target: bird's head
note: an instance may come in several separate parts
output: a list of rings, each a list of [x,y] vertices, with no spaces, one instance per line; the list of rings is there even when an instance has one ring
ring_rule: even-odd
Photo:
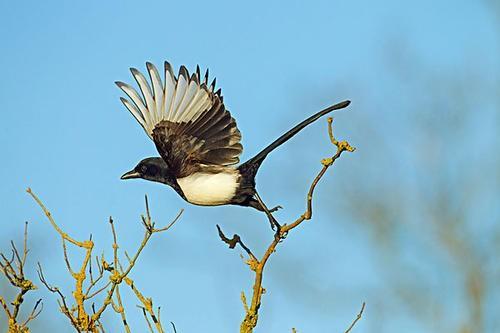
[[[144,159],[137,164],[133,170],[127,172],[121,176],[122,180],[130,179],[139,178],[151,181],[160,182],[165,184],[172,185],[173,177],[169,171],[169,167],[162,158],[158,157],[150,157]]]

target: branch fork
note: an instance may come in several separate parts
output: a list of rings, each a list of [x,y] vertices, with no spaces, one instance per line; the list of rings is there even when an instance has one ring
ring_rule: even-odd
[[[91,237],[84,241],[78,241],[71,237],[58,226],[50,213],[38,197],[28,187],[27,191],[38,204],[47,217],[51,225],[61,237],[64,256],[67,269],[75,281],[74,291],[72,292],[73,304],[69,305],[64,294],[56,287],[49,284],[45,277],[40,264],[38,264],[38,272],[40,280],[48,290],[59,295],[58,303],[61,311],[70,321],[73,327],[79,332],[105,332],[101,320],[102,315],[109,306],[121,316],[125,331],[130,332],[121,298],[120,287],[124,281],[129,286],[142,305],[146,320],[153,333],[152,327],[149,322],[148,314],[153,321],[156,331],[162,333],[164,331],[160,321],[160,308],[155,314],[151,298],[147,298],[137,289],[128,275],[134,267],[140,255],[153,234],[168,231],[183,213],[182,209],[169,225],[157,229],[150,215],[148,200],[145,196],[146,214],[141,216],[141,221],[145,230],[142,241],[132,258],[125,252],[128,264],[122,265],[118,253],[119,247],[113,218],[108,218],[113,238],[112,248],[113,252],[113,258],[112,263],[106,261],[103,254],[100,258],[96,256],[95,261],[98,269],[96,278],[92,266],[92,254],[95,247]],[[84,250],[85,255],[78,272],[72,270],[67,253],[66,241]],[[92,312],[88,312],[86,305],[88,300],[101,293],[105,293],[105,297],[100,306],[92,302],[91,306]],[[109,272],[108,282],[102,284],[105,272]],[[84,284],[88,285],[84,289]]]
[[[4,275],[12,286],[19,290],[17,296],[9,303],[0,295],[0,303],[8,319],[8,326],[9,332],[18,333],[25,333],[29,332],[28,324],[40,314],[43,309],[43,304],[40,298],[35,304],[27,318],[21,322],[18,317],[22,305],[24,301],[24,296],[29,292],[37,289],[35,284],[25,276],[24,269],[29,251],[27,244],[27,230],[28,224],[26,221],[24,232],[24,238],[22,256],[20,254],[14,242],[11,240],[11,257],[7,258],[3,253],[0,253],[0,273]]]
[[[223,232],[219,225],[217,225],[218,234],[221,240],[228,245],[230,249],[234,249],[238,245],[245,251],[248,256],[246,263],[255,274],[253,288],[252,300],[249,306],[245,295],[242,291],[241,298],[245,311],[245,316],[240,326],[240,333],[251,333],[257,324],[258,318],[258,312],[261,305],[262,295],[266,292],[262,285],[263,273],[266,264],[271,255],[275,252],[278,245],[285,240],[289,232],[298,226],[303,222],[312,218],[312,206],[313,194],[316,186],[326,172],[341,155],[344,151],[352,152],[356,149],[346,141],[338,141],[334,136],[332,126],[333,118],[327,118],[328,126],[328,134],[331,142],[336,148],[336,153],[332,156],[321,160],[322,168],[312,182],[306,197],[306,209],[297,219],[289,224],[280,224],[275,218],[264,203],[260,197],[256,192],[256,198],[263,208],[274,232],[273,240],[267,248],[263,256],[259,259],[254,255],[250,248],[246,246],[238,234],[234,234],[232,238],[228,238]],[[349,329],[350,330],[358,318]]]

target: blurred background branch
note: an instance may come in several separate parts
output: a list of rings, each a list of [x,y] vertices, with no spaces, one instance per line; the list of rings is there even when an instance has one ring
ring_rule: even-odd
[[[361,123],[359,130],[371,134],[378,144],[376,150],[364,154],[352,170],[353,178],[348,182],[341,180],[345,200],[342,205],[368,234],[375,258],[384,282],[384,288],[374,292],[376,302],[384,305],[378,308],[381,312],[401,311],[409,314],[409,321],[422,326],[428,331],[464,333],[497,331],[500,326],[496,312],[499,303],[500,273],[498,263],[500,224],[498,209],[498,197],[500,161],[497,151],[500,143],[498,134],[500,102],[500,78],[485,70],[478,71],[473,63],[452,69],[436,68],[416,56],[412,46],[402,41],[395,41],[386,51],[387,76],[403,91],[392,109],[381,111],[391,115],[406,132],[388,132],[384,122],[376,119],[371,124]],[[381,163],[380,152],[390,151],[394,153],[384,155],[386,161]],[[365,144],[372,144],[374,139],[367,139]]]

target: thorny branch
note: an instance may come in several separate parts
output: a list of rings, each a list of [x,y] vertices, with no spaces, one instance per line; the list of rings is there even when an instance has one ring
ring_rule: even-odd
[[[261,204],[274,230],[274,238],[261,258],[257,259],[249,248],[243,242],[240,236],[236,234],[231,238],[226,237],[219,226],[217,226],[221,240],[233,248],[238,244],[248,254],[249,258],[246,262],[255,274],[252,297],[250,307],[247,303],[245,294],[242,292],[241,297],[246,313],[240,327],[240,333],[251,333],[256,326],[258,319],[258,312],[261,305],[261,300],[265,290],[262,286],[263,273],[266,264],[271,255],[275,252],[276,248],[287,236],[290,231],[298,226],[304,221],[312,219],[312,203],[314,190],[321,179],[326,172],[341,155],[345,151],[352,152],[356,149],[346,141],[339,141],[334,137],[332,127],[333,117],[328,118],[328,132],[331,143],[336,146],[336,153],[331,157],[320,160],[323,166],[311,184],[306,197],[306,209],[303,214],[290,224],[280,224],[275,218],[257,194],[256,197]],[[364,307],[364,302],[362,310],[347,332],[349,332],[360,317]]]
[[[5,299],[0,295],[0,303],[8,319],[8,326],[9,332],[16,333],[25,333],[29,332],[28,324],[40,314],[43,309],[43,304],[40,298],[35,304],[32,310],[26,319],[21,323],[18,318],[20,309],[24,301],[24,295],[30,291],[37,289],[37,288],[30,280],[25,277],[24,268],[29,250],[27,246],[27,229],[28,223],[25,222],[24,237],[22,257],[21,256],[13,241],[11,241],[12,253],[11,257],[7,258],[3,253],[0,253],[0,272],[6,277],[10,284],[19,290],[18,294],[12,302],[10,302],[11,308]]]
[[[91,237],[85,241],[78,241],[71,237],[58,226],[50,213],[38,197],[28,187],[27,191],[39,205],[53,227],[61,237],[65,263],[68,270],[74,281],[74,289],[72,293],[73,304],[68,304],[66,297],[58,287],[53,286],[47,282],[40,264],[38,264],[38,272],[40,280],[49,291],[58,294],[58,302],[60,310],[70,321],[73,327],[79,332],[105,332],[100,318],[110,304],[113,310],[120,315],[125,331],[130,333],[130,328],[126,319],[125,311],[123,306],[119,287],[124,282],[131,287],[135,295],[154,322],[156,331],[160,333],[165,332],[159,319],[160,311],[154,312],[152,306],[152,300],[143,296],[135,287],[128,275],[136,264],[137,260],[153,234],[166,231],[178,221],[184,210],[181,210],[171,223],[162,228],[156,228],[150,214],[147,197],[145,198],[146,214],[140,217],[145,230],[143,238],[138,248],[131,258],[124,252],[128,261],[127,265],[122,266],[118,253],[119,246],[113,219],[109,217],[109,222],[113,238],[113,259],[111,264],[105,260],[104,255],[95,258],[97,269],[97,277],[92,268],[92,263],[94,244]],[[66,241],[84,250],[85,255],[78,271],[72,269],[67,253]],[[104,302],[97,307],[95,303],[91,304],[92,313],[88,312],[86,305],[91,298],[105,292]],[[110,274],[107,283],[102,283],[106,272]]]

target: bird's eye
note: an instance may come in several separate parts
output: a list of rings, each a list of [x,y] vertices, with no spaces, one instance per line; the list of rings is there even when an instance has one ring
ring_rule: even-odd
[[[141,171],[144,175],[146,173],[148,169],[147,168],[144,164],[141,168]]]

